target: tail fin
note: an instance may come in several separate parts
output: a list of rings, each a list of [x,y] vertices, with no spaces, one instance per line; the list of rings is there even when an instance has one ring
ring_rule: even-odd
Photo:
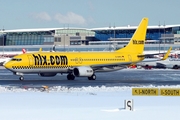
[[[43,51],[42,50],[42,48],[39,48],[39,52]]]
[[[143,18],[140,23],[134,34],[126,47],[122,48],[116,51],[119,52],[131,52],[135,53],[142,54],[144,50],[144,46],[145,42],[146,34],[148,22],[148,18]]]
[[[171,46],[165,55],[161,60],[166,60],[168,57],[172,49],[172,48]]]
[[[26,49],[24,48],[22,48],[22,53],[25,54],[26,53]]]

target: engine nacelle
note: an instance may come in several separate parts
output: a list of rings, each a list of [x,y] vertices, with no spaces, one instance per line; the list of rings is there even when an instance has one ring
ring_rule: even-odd
[[[84,66],[80,66],[82,67],[78,67],[74,68],[73,73],[74,75],[78,77],[81,76],[89,77],[93,75],[94,72],[92,68],[90,67]]]
[[[39,73],[39,76],[46,77],[52,77],[56,75],[58,73]]]

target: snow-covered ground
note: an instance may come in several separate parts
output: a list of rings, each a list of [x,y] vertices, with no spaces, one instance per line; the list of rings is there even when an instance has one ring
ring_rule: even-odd
[[[131,120],[176,120],[180,119],[179,113],[180,111],[180,97],[175,97],[153,96],[132,96],[132,87],[124,86],[120,86],[105,87],[107,86],[93,87],[70,87],[56,86],[49,88],[49,91],[42,92],[37,88],[32,88],[26,89],[14,87],[0,86],[0,119],[3,120],[126,120],[124,119]],[[134,111],[129,111],[124,109],[124,100],[129,100],[134,99]],[[143,87],[153,88],[157,87],[158,88],[180,88],[180,85],[174,86],[154,86],[151,85]]]

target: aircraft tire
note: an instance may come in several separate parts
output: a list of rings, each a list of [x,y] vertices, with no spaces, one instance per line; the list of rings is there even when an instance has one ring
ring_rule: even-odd
[[[68,80],[70,80],[70,74],[68,74],[67,77]]]
[[[96,75],[94,74],[90,77],[88,77],[88,80],[96,80]]]
[[[149,65],[145,65],[145,69],[149,69]]]
[[[178,69],[179,68],[178,65],[174,65],[173,68],[174,69]]]
[[[72,74],[68,74],[67,77],[68,80],[74,80],[75,78],[76,77]]]
[[[20,81],[23,81],[24,79],[23,75],[22,77],[21,75],[19,78]]]
[[[74,81],[75,77],[72,73],[71,78],[72,81],[73,79]]]

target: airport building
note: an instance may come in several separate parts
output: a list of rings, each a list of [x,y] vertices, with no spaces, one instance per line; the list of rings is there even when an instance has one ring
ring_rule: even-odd
[[[75,46],[80,47],[78,46],[95,45],[112,45],[110,44],[116,45],[120,45],[121,46],[117,48],[123,47],[122,46],[127,44],[130,39],[135,31],[137,27],[138,26],[131,26],[129,25],[125,27],[113,27],[95,28],[91,29],[79,28],[55,28],[33,29],[29,29],[7,30],[1,30],[0,33],[0,45],[3,46],[10,46],[37,45],[48,45],[67,46]],[[148,26],[148,28],[146,38],[146,44],[155,44],[156,48],[151,48],[154,49],[160,49],[165,50],[167,45],[167,49],[170,45],[176,46],[173,49],[180,48],[180,25],[169,25],[161,26],[163,25],[159,26]]]
[[[180,42],[180,25],[168,25],[164,26],[148,26],[146,38],[147,42],[147,44],[159,43],[172,44],[179,44]],[[130,39],[134,33],[137,27],[138,26],[131,26],[129,25],[125,27],[110,27],[100,28],[90,29],[95,32],[95,38],[101,41],[105,41],[101,43],[106,44],[107,44],[112,41],[117,41],[118,44],[127,43]],[[102,44],[99,42],[95,42],[93,41],[89,44],[95,45]]]
[[[71,29],[57,28],[54,28],[50,29],[29,29],[11,30],[6,30],[0,31],[0,45],[8,46],[11,45],[87,45],[88,43],[88,41],[90,41],[94,40],[95,33],[92,31],[85,29]]]

